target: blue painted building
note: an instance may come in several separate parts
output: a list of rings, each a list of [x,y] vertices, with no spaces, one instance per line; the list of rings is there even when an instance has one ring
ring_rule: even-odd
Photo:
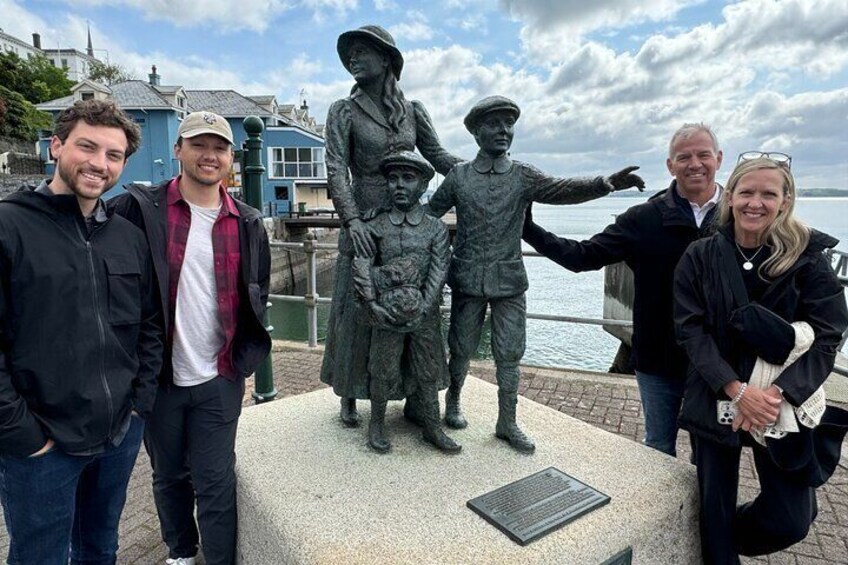
[[[332,207],[327,191],[323,130],[308,114],[308,108],[304,102],[298,109],[292,105],[278,105],[274,95],[245,96],[232,90],[187,90],[180,86],[163,86],[159,84],[159,77],[154,66],[148,82],[133,80],[106,86],[86,79],[74,85],[70,96],[39,104],[38,108],[55,115],[78,100],[93,99],[112,99],[132,117],[142,130],[142,142],[137,152],[129,159],[117,186],[107,193],[106,198],[123,192],[121,185],[133,182],[156,184],[180,174],[180,165],[173,155],[179,124],[187,113],[201,110],[212,111],[226,118],[233,129],[236,151],[247,138],[242,122],[246,116],[259,116],[265,124],[262,160],[266,170],[263,180],[263,210],[266,215],[282,214],[297,210],[297,204],[302,203],[308,208]],[[46,163],[46,173],[53,174],[53,164],[49,150],[50,132],[44,132],[39,142],[39,154]],[[237,196],[241,195],[240,164],[236,161],[227,186]]]

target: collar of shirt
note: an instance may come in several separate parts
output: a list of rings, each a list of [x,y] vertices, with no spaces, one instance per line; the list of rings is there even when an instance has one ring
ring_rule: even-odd
[[[697,203],[689,201],[697,226],[700,227],[704,219],[711,210],[716,207],[721,197],[722,190],[720,185],[716,182],[713,196],[706,202],[702,205],[698,205]]]
[[[101,199],[98,199],[93,212],[90,216],[86,217],[86,220],[94,223],[95,224],[99,224],[104,223],[107,219],[107,215]],[[50,180],[43,180],[35,190],[35,192],[49,196],[54,196],[55,194],[49,186]]]
[[[484,174],[491,172],[498,174],[503,174],[509,172],[512,167],[512,161],[508,158],[506,152],[494,159],[483,151],[479,151],[472,163],[474,170],[479,173]]]
[[[404,212],[396,208],[392,208],[389,212],[389,218],[392,224],[396,226],[402,225],[405,222],[412,226],[416,226],[420,224],[424,215],[423,209],[421,206],[417,206],[412,210],[408,212]]]
[[[218,217],[228,214],[238,217],[241,216],[232,197],[228,193],[223,184],[219,184],[219,192],[221,199],[221,211]],[[180,201],[187,203],[179,189],[181,175],[172,179],[168,185],[166,200],[169,207]]]

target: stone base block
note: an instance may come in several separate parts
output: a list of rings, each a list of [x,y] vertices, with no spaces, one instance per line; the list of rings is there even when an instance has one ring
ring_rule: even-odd
[[[497,411],[496,386],[469,377],[462,397],[469,428],[447,432],[464,447],[460,455],[446,456],[421,440],[419,429],[402,419],[402,403],[389,403],[387,430],[394,449],[387,455],[377,454],[366,445],[368,401],[358,402],[364,425],[355,429],[343,428],[338,418],[339,401],[330,388],[248,408],[242,414],[237,442],[237,464],[239,511],[239,556],[241,564],[473,564],[514,563],[599,564],[631,546],[634,563],[675,564],[699,562],[697,485],[694,467],[520,397],[518,409],[519,422],[538,445],[534,455],[521,455],[493,435]],[[551,465],[612,497],[610,503],[522,548],[467,507],[465,502]]]

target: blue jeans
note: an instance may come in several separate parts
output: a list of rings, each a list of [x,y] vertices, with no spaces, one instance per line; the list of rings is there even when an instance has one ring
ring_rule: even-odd
[[[0,492],[7,531],[10,539],[8,564],[67,565],[70,552],[71,563],[115,564],[118,545],[118,525],[125,502],[128,483],[139,451],[144,427],[144,421],[132,415],[129,428],[120,446],[110,446],[101,454],[75,457],[55,448],[41,456],[23,458],[0,455]]]
[[[676,443],[678,432],[678,418],[685,388],[685,381],[681,378],[670,378],[641,372],[636,370],[636,378],[640,393],[645,421],[645,438],[644,443],[648,446],[672,456],[676,456]]]

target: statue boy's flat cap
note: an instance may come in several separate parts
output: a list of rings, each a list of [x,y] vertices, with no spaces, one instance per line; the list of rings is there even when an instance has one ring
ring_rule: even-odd
[[[391,63],[391,67],[396,79],[399,80],[404,63],[403,56],[396,46],[395,41],[391,34],[383,28],[377,25],[366,25],[354,30],[346,31],[340,35],[337,41],[337,52],[344,67],[350,72],[348,54],[351,44],[357,39],[366,41],[389,55]]]
[[[433,177],[435,172],[432,166],[423,157],[412,151],[400,151],[389,155],[382,159],[379,166],[381,173],[386,175],[390,169],[398,167],[408,167],[413,168],[419,171],[425,181],[429,182]]]
[[[482,117],[489,113],[496,111],[508,111],[514,114],[516,121],[520,115],[520,110],[517,104],[504,96],[494,95],[485,98],[477,102],[471,109],[464,119],[464,124],[470,133],[474,133]]]

